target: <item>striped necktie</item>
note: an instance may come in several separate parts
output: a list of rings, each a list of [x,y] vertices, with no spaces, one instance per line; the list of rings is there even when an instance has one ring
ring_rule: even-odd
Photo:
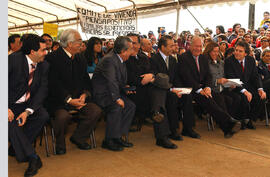
[[[168,70],[169,68],[169,56],[166,56],[165,60],[167,68]]]
[[[31,69],[29,74],[28,83],[28,89],[26,93],[26,101],[28,101],[30,97],[30,87],[32,83],[35,69],[36,69],[36,64],[31,64]]]
[[[200,72],[199,59],[198,55],[195,59],[196,64],[198,72]]]

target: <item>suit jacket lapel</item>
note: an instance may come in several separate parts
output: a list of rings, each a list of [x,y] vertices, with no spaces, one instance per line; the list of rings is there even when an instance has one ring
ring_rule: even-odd
[[[167,72],[168,74],[168,71],[165,60],[163,58],[159,52],[158,55],[159,63],[161,64],[162,70]],[[170,66],[170,61],[169,64]]]
[[[25,77],[28,83],[29,71],[29,67],[27,59],[25,55],[24,54],[23,65],[24,66],[23,69],[24,79]]]
[[[200,75],[199,71],[198,71],[196,63],[194,58],[190,51],[189,52],[189,58],[187,58],[191,61],[189,61],[191,65],[193,71],[195,71],[197,76],[199,77]],[[201,64],[200,60],[200,56],[199,58],[199,65],[201,70],[200,62]]]
[[[248,80],[249,75],[252,67],[250,62],[247,61],[249,60],[245,59],[244,73],[244,79],[247,80]]]
[[[237,76],[238,77],[242,80],[244,75],[244,73],[242,71],[242,67],[238,60],[234,58],[233,59],[234,65],[233,65],[235,72],[236,70]]]
[[[126,66],[124,62],[122,64],[118,56],[116,55],[118,54],[114,54],[118,64],[121,77],[121,80],[122,84],[126,84],[127,80]]]

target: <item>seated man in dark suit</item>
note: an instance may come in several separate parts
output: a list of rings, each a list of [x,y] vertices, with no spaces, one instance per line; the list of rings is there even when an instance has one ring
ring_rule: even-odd
[[[101,115],[101,109],[91,101],[90,86],[90,79],[87,70],[87,65],[86,61],[74,55],[79,52],[82,41],[80,34],[75,29],[68,29],[63,31],[60,37],[60,47],[55,51],[47,55],[46,58],[50,63],[49,80],[49,87],[48,108],[53,120],[53,126],[55,130],[56,138],[56,154],[61,155],[66,153],[65,134],[68,124],[73,117],[72,111],[76,113],[76,119],[78,123],[77,127],[70,139],[71,142],[76,145],[79,149],[86,150],[90,149],[91,147],[86,141],[90,134],[95,128],[97,122]]]
[[[42,162],[32,146],[32,144],[46,122],[50,118],[43,106],[43,102],[47,95],[48,73],[49,64],[44,59],[45,55],[47,54],[45,41],[40,37],[34,34],[28,34],[27,38],[24,39],[21,51],[12,54],[8,56],[8,121],[8,134],[11,145],[9,149],[9,155],[16,155],[16,159],[20,162],[29,161],[29,166],[24,175],[26,177],[34,176],[42,166]]]
[[[250,102],[250,110],[248,115],[246,115],[249,120],[247,124],[247,128],[251,129],[255,129],[255,127],[251,121],[256,121],[263,108],[263,104],[266,97],[266,93],[264,92],[260,76],[259,76],[255,62],[253,58],[248,55],[250,51],[249,45],[245,42],[237,42],[234,55],[225,60],[224,70],[226,78],[239,78],[243,83],[243,85],[234,89],[235,92],[239,94],[244,94],[246,97],[246,102]]]
[[[154,75],[152,73],[151,68],[150,61],[146,55],[141,52],[139,52],[140,48],[140,38],[138,34],[130,33],[127,36],[131,38],[133,45],[133,52],[127,61],[126,60],[127,74],[128,79],[127,81],[128,85],[132,86],[136,86],[136,94],[132,94],[128,97],[135,103],[136,107],[136,116],[134,117],[133,124],[135,123],[138,127],[131,127],[130,131],[139,131],[144,120],[149,114],[150,112],[150,96],[149,98],[150,90],[150,84],[148,84],[152,79]],[[150,47],[152,48],[151,44],[150,42]]]
[[[128,37],[118,36],[114,44],[114,49],[105,56],[98,64],[96,68],[92,79],[93,87],[93,92],[94,98],[97,104],[103,108],[106,113],[106,126],[105,139],[103,140],[102,147],[110,150],[117,151],[122,151],[124,147],[131,147],[134,145],[121,137],[123,136],[127,136],[129,131],[130,126],[135,113],[136,108],[133,102],[128,99],[126,95],[127,91],[127,74],[125,62],[129,57],[133,51],[131,39]]]
[[[258,73],[261,75],[262,79],[263,87],[266,93],[267,93],[267,97],[269,98],[270,94],[270,49],[265,49],[262,54],[262,60],[259,61],[258,68]]]
[[[183,126],[182,135],[187,136],[194,138],[200,138],[200,135],[193,130],[192,127],[195,123],[194,115],[193,111],[192,102],[192,95],[182,95],[178,91],[174,90],[165,90],[165,96],[166,97],[160,97],[164,94],[160,93],[161,94],[153,97],[155,101],[153,102],[160,102],[162,106],[158,109],[152,104],[152,111],[158,112],[164,115],[164,121],[159,124],[155,124],[156,135],[157,139],[157,145],[162,145],[160,146],[166,147],[167,142],[166,137],[175,140],[182,140],[179,130],[179,112],[178,108],[180,107],[183,112]],[[176,59],[171,56],[173,50],[174,44],[173,40],[170,36],[166,35],[160,39],[158,44],[159,52],[153,56],[150,60],[152,69],[155,74],[159,73],[163,73],[169,76],[169,81],[172,85],[172,87],[183,87],[182,82],[179,78],[177,74],[177,66]],[[153,87],[152,92],[153,93],[160,89],[156,87]]]
[[[214,98],[215,96],[215,92],[211,92],[211,76],[209,68],[208,61],[202,54],[202,40],[198,37],[194,37],[191,42],[190,50],[180,56],[178,66],[178,75],[183,81],[184,87],[193,87],[192,93],[195,100],[201,107],[209,112],[211,116],[215,119],[217,123],[223,131],[225,138],[229,138],[233,136],[233,134],[239,131],[241,126],[241,123],[232,118],[225,110],[216,103]]]

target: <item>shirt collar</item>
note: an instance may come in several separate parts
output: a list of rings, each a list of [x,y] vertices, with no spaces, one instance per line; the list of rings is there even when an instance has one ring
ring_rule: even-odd
[[[72,54],[63,48],[63,49],[65,52],[69,57],[70,59],[72,56]]]
[[[242,61],[244,66],[245,64],[245,57],[244,59],[240,61],[239,59],[238,61],[241,65],[241,61]]]
[[[142,51],[144,54],[148,56],[148,52]]]
[[[123,63],[123,59],[117,54],[118,58],[119,58],[121,63]]]
[[[159,51],[161,55],[165,62],[166,58],[167,57],[169,56],[166,56],[161,50]]]
[[[27,59],[28,65],[34,64],[35,65],[38,63],[34,63],[30,58],[28,55],[25,55]]]

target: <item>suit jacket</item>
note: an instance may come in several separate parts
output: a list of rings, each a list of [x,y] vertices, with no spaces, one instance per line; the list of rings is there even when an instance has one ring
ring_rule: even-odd
[[[152,70],[154,73],[155,74],[159,73],[163,73],[168,75],[170,79],[170,83],[173,84],[173,87],[182,87],[182,82],[178,76],[177,73],[177,65],[175,57],[169,56],[169,68],[168,70],[165,62],[160,53],[159,52],[153,56],[150,60]]]
[[[29,68],[26,56],[20,51],[12,54],[8,56],[8,104],[9,108],[16,103],[16,101],[20,99],[26,92],[28,89],[29,72]],[[35,111],[39,109],[43,104],[43,102],[45,99],[48,93],[48,73],[49,65],[45,60],[44,62],[38,63],[36,69],[35,69],[32,83],[30,87],[30,97],[28,101],[27,102],[27,107],[32,109]]]
[[[95,100],[97,104],[103,107],[109,106],[119,98],[121,98],[121,95],[124,94],[124,89],[127,83],[127,76],[126,65],[125,63],[121,63],[120,59],[114,51],[112,51],[105,55],[104,57],[98,64],[94,72],[92,80],[93,88],[93,93]]]
[[[87,65],[85,60],[75,55],[75,58],[72,60],[65,52],[61,46],[57,50],[47,55],[45,59],[49,61],[51,66],[49,72],[49,95],[48,99],[49,107],[50,112],[62,108],[66,108],[67,105],[66,102],[69,97],[73,98],[77,98],[83,93],[89,94],[91,88],[90,85],[90,80],[89,76],[87,72]]]
[[[128,60],[124,63],[126,63],[128,79],[128,85],[135,86],[142,86],[141,83],[142,78],[140,76],[147,73],[152,73],[150,61],[146,55],[144,53],[140,52],[139,52],[137,56],[138,57],[132,56],[130,56]]]
[[[208,59],[206,58],[202,55],[199,56],[199,63],[200,71],[198,71],[196,63],[190,51],[188,51],[180,55],[178,65],[178,74],[179,76],[183,81],[185,87],[192,87],[194,92],[201,88],[209,87],[212,88],[212,78],[209,67],[208,63]]]
[[[232,56],[225,60],[224,70],[225,74],[225,77],[229,79],[232,78],[240,78],[240,79],[244,84],[243,83],[242,87],[238,87],[237,86],[236,91],[240,91],[245,88],[246,89],[253,92],[257,91],[258,88],[262,88],[262,84],[261,79],[259,76],[255,62],[255,61],[252,57],[248,56],[245,57],[245,61],[244,72],[242,72],[242,67],[238,60],[233,55],[233,56]]]
[[[258,73],[264,77],[264,81],[265,80],[270,78],[270,72],[267,65],[261,60],[262,61],[259,61],[257,69],[258,69]]]
[[[217,83],[217,79],[224,78],[225,74],[224,76],[224,62],[221,60],[217,60],[216,64],[212,59],[211,59],[206,56],[206,58],[208,58],[209,67],[212,78],[212,90],[218,93],[222,91],[223,88],[222,85]]]

